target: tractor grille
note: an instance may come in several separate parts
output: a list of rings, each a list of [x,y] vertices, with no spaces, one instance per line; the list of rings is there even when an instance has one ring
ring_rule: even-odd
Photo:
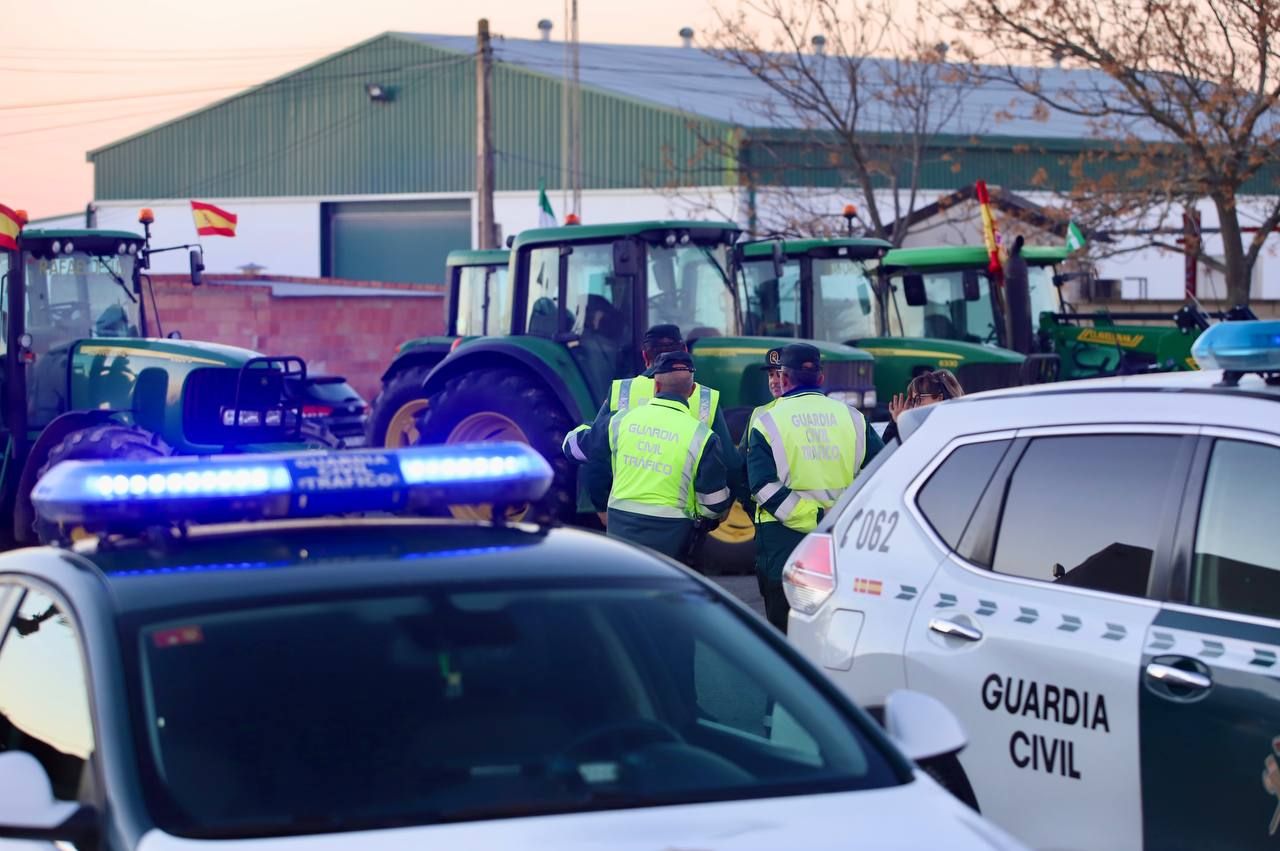
[[[863,361],[825,361],[822,366],[825,375],[824,388],[828,392],[841,390],[864,391],[874,388],[874,362],[870,360]]]
[[[984,363],[963,365],[954,371],[965,393],[969,393],[1022,385],[1022,365],[1018,363]]]

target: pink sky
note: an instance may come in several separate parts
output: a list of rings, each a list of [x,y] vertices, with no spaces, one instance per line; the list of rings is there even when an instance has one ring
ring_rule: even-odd
[[[0,203],[27,210],[33,218],[82,210],[92,196],[92,168],[84,159],[88,150],[178,116],[387,30],[460,34],[474,32],[478,17],[488,16],[493,33],[534,39],[539,18],[552,19],[557,40],[563,30],[563,0],[482,0],[474,5],[432,0],[367,0],[355,3],[332,0],[220,0],[198,3],[169,0],[62,0],[52,3],[5,3],[4,43],[0,48]],[[580,34],[584,41],[678,45],[677,31],[684,25],[705,29],[715,20],[708,0],[649,0],[641,4],[619,0],[579,0]]]

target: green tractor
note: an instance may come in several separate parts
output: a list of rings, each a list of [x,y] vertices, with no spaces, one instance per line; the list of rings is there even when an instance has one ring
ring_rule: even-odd
[[[641,341],[646,327],[663,322],[679,325],[697,361],[698,381],[720,391],[722,409],[735,440],[740,436],[752,409],[770,399],[762,363],[767,349],[790,341],[774,337],[744,335],[744,307],[736,281],[738,226],[715,222],[652,221],[602,225],[558,227],[525,231],[515,239],[512,250],[510,299],[500,313],[509,323],[506,333],[464,339],[432,369],[423,386],[428,402],[419,424],[421,441],[429,443],[510,440],[529,443],[551,462],[556,478],[545,499],[532,508],[538,515],[573,520],[592,511],[578,489],[576,468],[561,456],[561,443],[568,429],[593,418],[614,379],[633,376],[642,370]],[[860,405],[872,389],[873,359],[866,353],[837,343],[819,342],[825,360],[828,392]],[[754,554],[754,526],[739,508],[715,531],[703,549],[703,564],[748,571]]]
[[[304,420],[303,407],[316,380],[307,378],[305,362],[296,357],[269,357],[231,346],[150,336],[157,319],[146,312],[143,280],[151,255],[168,249],[149,248],[150,218],[143,219],[148,235],[109,230],[22,230],[15,251],[0,251],[0,307],[4,321],[0,430],[5,449],[0,470],[0,499],[9,522],[0,525],[0,546],[25,545],[56,531],[36,528],[29,494],[40,474],[59,461],[110,458],[142,459],[171,454],[207,454],[230,451],[254,452],[330,443],[322,428]],[[203,267],[199,251],[191,251],[192,283],[199,284]]]
[[[1071,312],[1061,299],[1057,269],[1070,253],[1065,246],[1026,246],[1021,250],[1028,269],[1029,311],[1023,322],[1008,317],[987,273],[988,255],[984,246],[897,249],[886,254],[880,266],[881,280],[889,283],[880,290],[894,294],[889,327],[896,326],[903,339],[859,341],[877,360],[877,383],[894,364],[906,362],[893,376],[894,386],[902,388],[913,374],[927,368],[952,368],[967,392],[1021,384],[1157,371],[1196,370],[1190,347],[1211,319],[1249,318],[1253,315],[1241,307],[1224,313],[1207,313],[1191,302],[1174,313],[1123,313],[1129,324],[1117,324],[1107,311],[1090,314]],[[889,347],[934,349],[939,357],[935,360],[904,352],[896,359]],[[896,293],[901,290],[905,304],[898,304]]]
[[[782,242],[783,275],[773,274],[777,243],[756,243],[746,248],[742,275],[749,317],[759,317],[751,331],[779,336],[798,336],[856,346],[875,357],[875,389],[863,405],[877,419],[887,419],[889,400],[921,372],[944,367],[956,372],[965,388],[978,390],[1024,383],[1031,368],[1046,369],[1043,357],[1029,358],[1003,347],[1002,323],[985,274],[985,249],[956,248],[892,249],[887,241],[866,238],[794,239]],[[1052,249],[1029,249],[1028,263],[1033,269],[1033,290],[1039,294],[1046,262],[1056,262]],[[905,303],[899,300],[898,292],[905,291]]]
[[[446,262],[446,336],[429,336],[412,339],[399,344],[393,361],[381,377],[382,389],[374,401],[366,425],[366,441],[369,446],[395,446],[415,445],[418,436],[417,420],[428,403],[423,384],[431,371],[463,338],[503,334],[509,323],[508,267],[510,254],[507,250],[461,250],[449,252]]]

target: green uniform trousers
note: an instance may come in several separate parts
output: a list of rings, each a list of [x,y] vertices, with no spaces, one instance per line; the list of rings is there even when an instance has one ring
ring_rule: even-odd
[[[756,525],[756,571],[759,589],[764,600],[767,620],[785,634],[787,629],[789,607],[782,587],[782,573],[789,556],[807,534],[787,528],[780,522],[767,522]]]

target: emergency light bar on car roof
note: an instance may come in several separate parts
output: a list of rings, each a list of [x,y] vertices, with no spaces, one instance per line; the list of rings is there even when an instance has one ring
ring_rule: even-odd
[[[1191,349],[1192,357],[1202,369],[1221,369],[1225,371],[1223,384],[1234,386],[1242,374],[1258,373],[1267,375],[1270,384],[1280,372],[1280,320],[1251,320],[1242,321],[1220,322],[1207,330],[1196,340]]]
[[[125,533],[189,522],[204,523],[370,512],[416,513],[431,507],[465,504],[517,505],[541,498],[552,481],[552,470],[546,461],[527,445],[509,442],[333,452],[309,451],[276,454],[162,458],[143,461],[68,461],[58,464],[39,480],[31,496],[39,517],[64,529],[79,527],[98,533]]]

